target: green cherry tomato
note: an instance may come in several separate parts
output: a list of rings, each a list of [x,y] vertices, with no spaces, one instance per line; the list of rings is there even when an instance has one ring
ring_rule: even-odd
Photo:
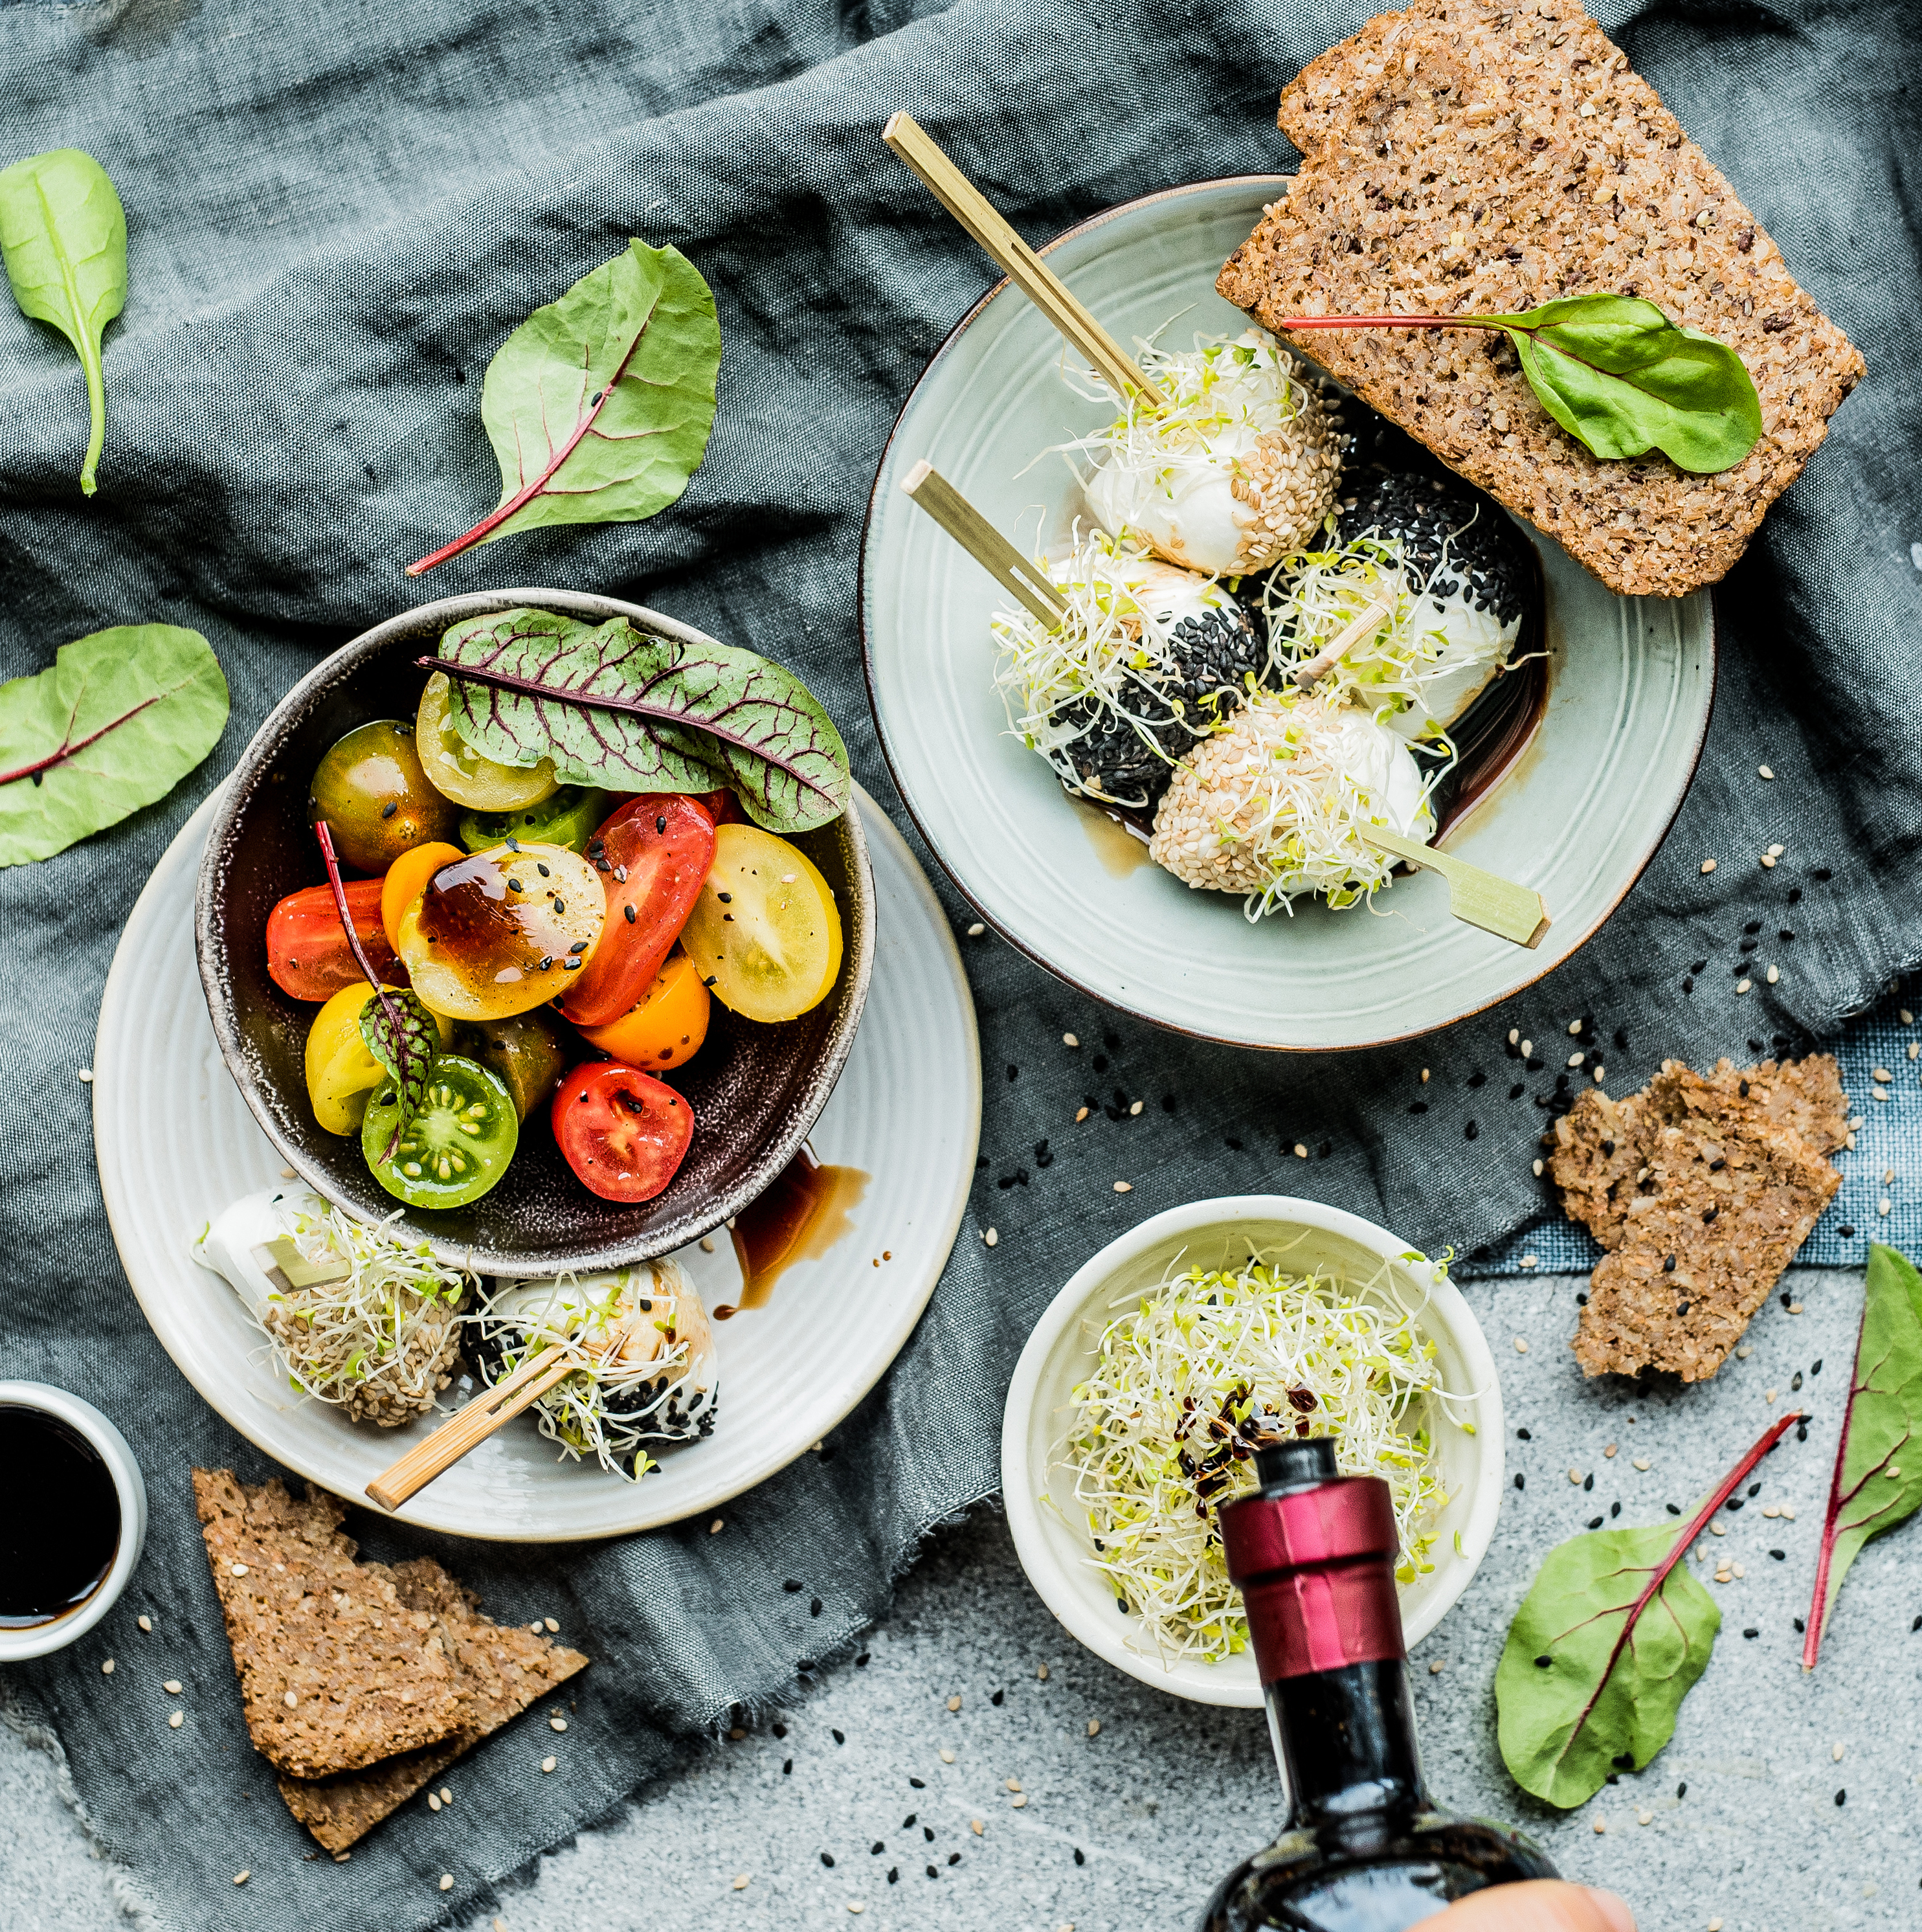
[[[455,1030],[456,1049],[497,1073],[507,1086],[522,1121],[537,1108],[547,1106],[568,1061],[566,1030],[538,1008],[499,1019],[463,1024]]]
[[[327,820],[341,862],[351,871],[371,875],[382,874],[396,857],[413,845],[451,838],[460,808],[429,783],[418,758],[411,722],[391,719],[372,722],[350,731],[328,748],[313,776],[308,804],[309,823]]]
[[[382,1160],[399,1115],[391,1083],[383,1085],[369,1102],[361,1132],[363,1152],[374,1177],[388,1192],[410,1206],[441,1210],[466,1205],[488,1190],[505,1171],[518,1141],[519,1118],[512,1096],[499,1076],[477,1062],[455,1054],[436,1059],[424,1104],[401,1135],[394,1160]]]
[[[615,795],[602,790],[567,785],[540,803],[514,811],[496,812],[468,812],[460,820],[459,837],[468,851],[477,853],[511,841],[562,845],[577,853],[583,851],[589,838],[613,808]]]

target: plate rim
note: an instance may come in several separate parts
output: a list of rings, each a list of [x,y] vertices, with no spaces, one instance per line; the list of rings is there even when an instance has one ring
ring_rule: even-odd
[[[667,1526],[718,1508],[773,1476],[808,1451],[808,1442],[773,1450],[729,1470],[716,1484],[670,1511],[638,1508],[626,1521],[603,1527],[484,1532],[436,1516],[430,1484],[397,1511],[385,1512],[340,1478],[290,1457],[246,1406],[202,1378],[190,1340],[174,1324],[165,1284],[142,1285],[145,1258],[133,1245],[130,1202],[116,1164],[103,1156],[103,1119],[116,1100],[118,1063],[109,1055],[103,1078],[99,1046],[129,1000],[137,968],[127,942],[160,875],[183,845],[206,841],[225,781],[187,818],[148,876],[121,931],[102,993],[94,1042],[92,1122],[96,1170],[116,1256],[148,1328],[179,1372],[213,1411],[274,1463],[358,1508],[418,1527],[472,1540],[523,1544],[594,1542]],[[970,1072],[962,1105],[970,1151],[958,1166],[943,1230],[937,1220],[934,1251],[939,1257],[916,1292],[903,1299],[897,1319],[873,1357],[871,1370],[850,1380],[822,1433],[839,1426],[887,1374],[918,1324],[954,1252],[971,1196],[983,1098],[978,1025],[971,988],[949,921],[906,838],[870,794],[855,782],[850,808],[872,818],[865,832],[891,848],[933,929],[957,998],[969,1050],[961,1056]],[[649,1493],[645,1483],[622,1486],[638,1503]],[[584,1480],[607,1480],[584,1466],[569,1472]]]
[[[904,782],[879,700],[868,592],[868,563],[883,482],[908,414],[938,366],[992,303],[1010,291],[1011,281],[1003,275],[970,306],[935,349],[905,395],[883,441],[864,516],[856,576],[856,608],[870,713],[890,779],[905,811],[955,890],[1002,940],[1081,996],[1177,1036],[1246,1051],[1290,1054],[1358,1053],[1421,1040],[1470,1020],[1522,994],[1571,961],[1609,922],[1668,840],[1697,776],[1720,691],[1720,585],[1709,585],[1705,645],[1708,697],[1670,808],[1618,890],[1566,950],[1520,982],[1436,1024],[1383,1033],[1372,1039],[1315,1044],[1227,1037],[1162,1017],[1144,1005],[1096,988],[1053,961],[1006,926],[976,896],[951,862]],[[1161,202],[1219,189],[1276,183],[1285,194],[1297,177],[1286,173],[1261,172],[1216,177],[1166,188],[1111,206],[1061,231],[1034,251],[1041,256],[1123,214]],[[1555,540],[1530,524],[1528,530],[1545,542]]]

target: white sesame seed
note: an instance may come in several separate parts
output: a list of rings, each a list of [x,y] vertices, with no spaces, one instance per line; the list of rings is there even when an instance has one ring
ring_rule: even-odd
[[[1018,1780],[1009,1777],[1005,1781],[1005,1788],[1011,1793],[1020,1793],[1023,1788]]]
[[[704,1236],[700,1240],[699,1246],[703,1252],[711,1254],[715,1252],[715,1245],[712,1238]]]
[[[1651,1468],[1651,1462],[1648,1459],[1642,1458],[1633,1459],[1633,1466],[1637,1471],[1645,1473]]]
[[[1605,1459],[1612,1460],[1617,1455],[1618,1450],[1618,1444],[1611,1443],[1606,1446],[1603,1453]]]
[[[1446,1660],[1437,1659],[1431,1660],[1429,1668],[1431,1675],[1439,1675],[1443,1673],[1446,1667]]]
[[[151,1618],[145,1615],[142,1615],[137,1619],[138,1628],[144,1633],[150,1633],[152,1628]]]
[[[1915,1016],[1910,1010],[1905,1008],[1900,1010],[1900,1017],[1901,1023],[1905,1025],[1912,1025],[1915,1022]]]
[[[1771,1404],[1777,1400],[1779,1391],[1775,1388],[1771,1388],[1765,1391],[1765,1400],[1767,1403]],[[1721,1534],[1726,1533],[1718,1528],[1715,1533]]]
[[[549,1720],[550,1730],[556,1732],[565,1732],[568,1727],[566,1720],[557,1715],[552,1715]]]
[[[453,1802],[453,1795],[449,1787],[442,1786],[439,1794],[443,1805],[451,1805]]]
[[[962,1700],[958,1694],[950,1696],[946,1705],[946,1709],[951,1712],[958,1712],[962,1708]]]
[[[1585,1054],[1580,1052],[1570,1055],[1567,1064],[1570,1069],[1582,1066],[1585,1058]]]
[[[1594,1082],[1598,1085],[1603,1084],[1606,1078],[1606,1067],[1598,1064],[1593,1070]]]
[[[1579,1018],[1567,1024],[1567,1032],[1572,1036],[1578,1036],[1582,1030],[1582,1022]]]
[[[864,1913],[866,1909],[865,1902],[860,1900],[850,1900],[847,1903],[847,1910],[850,1914],[859,1915]]]
[[[1831,1758],[1833,1762],[1842,1762],[1845,1755],[1845,1747],[1842,1742],[1839,1742],[1832,1745]]]
[[[1891,1202],[1888,1196],[1884,1196],[1878,1202],[1877,1211],[1879,1216],[1887,1216],[1891,1210]]]
[[[985,1829],[985,1822],[979,1818],[970,1819],[970,1828],[973,1834],[978,1836],[984,1835]]]
[[[1519,1028],[1510,1028],[1507,1036],[1508,1044],[1516,1045],[1519,1038]]]
[[[1138,1099],[1130,1106],[1129,1111],[1131,1117],[1138,1116],[1143,1111],[1144,1102]]]
[[[1420,1071],[1420,1078],[1422,1084],[1428,1084],[1431,1078],[1431,1070],[1424,1066]]]
[[[1780,842],[1771,844],[1767,849],[1767,856],[1772,858],[1780,858],[1786,851],[1786,847]]]
[[[430,1810],[437,1814],[442,1808],[442,1802],[437,1794],[430,1792],[427,1801]]]
[[[1519,1264],[1524,1269],[1532,1269],[1538,1264],[1538,1257],[1531,1252],[1522,1256]],[[1526,1352],[1525,1344],[1518,1343],[1522,1352]]]
[[[1875,1082],[1887,1084],[1893,1081],[1893,1074],[1888,1070],[1878,1065],[1871,1070],[1871,1078]]]
[[[95,1078],[93,1071],[91,1068],[83,1068],[78,1070],[77,1077],[82,1084],[91,1084]]]
[[[1543,1160],[1538,1158],[1532,1162],[1532,1171],[1534,1175],[1538,1178],[1543,1174],[1544,1165]]]
[[[1524,1040],[1520,1045],[1520,1052],[1524,1058],[1531,1057],[1534,1052],[1534,1044],[1531,1040]]]
[[[1029,1802],[1025,1794],[1013,1797],[1010,1800],[1011,1808],[1018,1809],[1025,1808]]]
[[[1772,986],[1778,983],[1780,976],[1779,966],[1771,963],[1768,968],[1765,976],[1768,984]]]
[[[1087,1722],[1086,1735],[1090,1738],[1093,1738],[1099,1735],[1102,1728],[1101,1721],[1098,1719],[1090,1719]]]
[[[1084,1106],[1078,1108],[1075,1116],[1075,1120],[1077,1124],[1085,1121],[1089,1116],[1090,1109]]]
[[[1050,1670],[1048,1664],[1043,1663],[1037,1666],[1036,1676],[1038,1680],[1045,1682],[1048,1680],[1050,1675]]]
[[[1738,995],[1746,994],[1752,989],[1752,982],[1748,978],[1744,978],[1737,982],[1735,991]]]
[[[967,936],[972,938],[982,936],[985,930],[985,923],[977,921],[970,925],[967,929]]]
[[[1603,1834],[1606,1833],[1606,1827],[1605,1820],[1599,1816],[1593,1820],[1593,1830],[1596,1834]]]
[[[1907,1058],[1912,1062],[1922,1054],[1922,1042],[1912,1040],[1907,1043],[1906,1049]]]
[[[998,1228],[991,1227],[983,1232],[982,1239],[985,1246],[991,1249],[997,1246],[999,1239]]]
[[[1713,858],[1702,862],[1699,869],[1702,874],[1705,875],[1713,872],[1716,869],[1717,862]]]
[[[1308,1158],[1308,1150],[1304,1143],[1297,1142],[1294,1144],[1292,1150],[1296,1157],[1304,1159]]]
[[[1786,1311],[1789,1315],[1798,1315],[1804,1311],[1804,1304],[1798,1301],[1794,1301],[1790,1303]]]
[[[1514,1339],[1513,1346],[1516,1353],[1525,1354],[1529,1352],[1528,1345],[1525,1339],[1518,1336]]]
[[[1569,1479],[1572,1485],[1579,1486],[1584,1478],[1584,1472],[1578,1468],[1571,1467],[1568,1472]]]
[[[1773,780],[1775,776],[1771,768],[1765,764],[1758,766],[1758,775],[1765,780]]]
[[[550,1616],[543,1619],[545,1629],[548,1633],[558,1633],[560,1627],[557,1620]]]
[[[709,1525],[709,1534],[718,1534],[724,1528],[724,1519],[716,1518]]]
[[[1753,1353],[1753,1345],[1744,1342],[1735,1352],[1738,1359],[1747,1360]]]
[[[554,1756],[550,1756],[541,1760],[539,1768],[543,1774],[550,1774],[556,1768],[557,1760]]]
[[[1125,1194],[1132,1191],[1132,1184],[1124,1180],[1118,1180],[1113,1184],[1113,1191],[1119,1194]]]
[[[1760,856],[1759,863],[1765,868],[1773,869],[1777,862],[1776,856],[1765,853]]]
[[[243,1562],[234,1562],[229,1564],[230,1574],[235,1576],[242,1576],[248,1574],[248,1566]]]
[[[453,1876],[450,1874],[442,1874],[439,1882],[439,1888],[444,1892],[452,1889],[454,1883]]]
[[[289,1690],[283,1694],[283,1702],[286,1708],[290,1709],[297,1708],[298,1701],[297,1696],[293,1691]]]
[[[244,1886],[250,1877],[250,1870],[244,1868],[234,1876],[233,1882],[236,1886]]]
[[[181,1683],[176,1680],[167,1680],[163,1682],[162,1688],[166,1694],[171,1696],[178,1696],[182,1694],[183,1687]]]
[[[940,1761],[945,1764],[951,1765],[955,1762],[955,1754],[952,1749],[944,1748],[939,1753]]]
[[[749,1876],[745,1874],[737,1874],[732,1882],[732,1888],[736,1892],[746,1889],[751,1882]]]
[[[167,1721],[169,1727],[178,1730],[184,1724],[184,1711],[176,1710],[169,1714]]]

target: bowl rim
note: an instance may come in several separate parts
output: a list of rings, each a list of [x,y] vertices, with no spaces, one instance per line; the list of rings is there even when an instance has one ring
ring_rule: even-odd
[[[220,854],[229,844],[242,787],[235,781],[267,761],[264,748],[284,734],[323,687],[424,622],[440,625],[527,605],[599,620],[623,616],[678,641],[696,645],[719,642],[693,626],[641,604],[589,592],[522,586],[454,594],[400,610],[355,636],[313,664],[270,710],[217,788],[216,806],[196,873],[194,925],[196,968],[221,1058],[256,1122],[302,1183],[349,1214],[361,1211],[282,1132],[256,1087],[234,1022],[231,998],[213,963],[217,910],[214,891]],[[484,1275],[531,1279],[554,1274],[601,1272],[663,1256],[720,1226],[752,1204],[799,1151],[831,1094],[851,1050],[872,975],[875,941],[871,861],[856,802],[852,795],[839,820],[850,844],[853,906],[847,967],[852,976],[841,1015],[797,1103],[760,1150],[764,1173],[720,1192],[703,1223],[615,1241],[558,1260],[541,1255],[502,1254],[448,1240],[403,1210],[400,1223],[446,1264]]]
[[[868,558],[883,482],[908,414],[942,361],[955,350],[964,333],[1012,284],[1003,276],[969,307],[933,352],[904,398],[883,444],[863,521],[856,574],[856,604],[865,680],[877,738],[895,790],[923,841],[961,896],[1006,944],[1077,992],[1101,1005],[1181,1036],[1258,1052],[1301,1054],[1359,1052],[1417,1040],[1473,1018],[1523,994],[1575,957],[1609,922],[1667,840],[1697,776],[1719,692],[1720,654],[1718,586],[1710,586],[1705,642],[1708,699],[1670,811],[1627,872],[1621,886],[1565,952],[1538,965],[1528,978],[1465,1009],[1441,1024],[1382,1033],[1373,1039],[1321,1046],[1226,1038],[1165,1018],[1144,1006],[1120,998],[1082,981],[1003,923],[991,908],[977,899],[950,862],[933,829],[924,820],[905,782],[879,701],[867,586]],[[1296,176],[1279,172],[1213,177],[1170,187],[1113,205],[1065,229],[1034,251],[1042,256],[1123,215],[1156,204],[1222,188],[1271,184],[1279,194],[1289,192]],[[1555,540],[1530,525],[1524,526],[1545,542]]]
[[[1039,1317],[1017,1362],[1004,1406],[1000,1453],[1003,1504],[1018,1558],[1031,1585],[1065,1630],[1104,1660],[1150,1686],[1194,1702],[1252,1709],[1262,1703],[1261,1686],[1184,1677],[1185,1664],[1170,1668],[1126,1645],[1114,1626],[1091,1624],[1045,1533],[1027,1448],[1043,1372],[1060,1342],[1121,1269],[1169,1237],[1250,1220],[1286,1222],[1348,1238],[1387,1261],[1412,1252],[1411,1244],[1364,1217],[1323,1202],[1280,1194],[1249,1194],[1203,1199],[1164,1210],[1108,1241],[1072,1276]],[[1404,1629],[1406,1646],[1411,1651],[1460,1600],[1491,1545],[1498,1517],[1506,1457],[1502,1396],[1497,1364],[1478,1319],[1458,1286],[1444,1274],[1431,1280],[1425,1327],[1432,1312],[1456,1344],[1477,1384],[1474,1469],[1460,1552],[1443,1582]]]
[[[91,1402],[55,1385],[28,1380],[0,1381],[0,1406],[24,1407],[50,1414],[76,1430],[100,1454],[112,1478],[120,1510],[121,1529],[112,1561],[100,1582],[78,1608],[44,1624],[0,1630],[0,1664],[24,1661],[66,1648],[97,1625],[118,1601],[142,1558],[148,1524],[148,1499],[139,1461],[115,1424]]]

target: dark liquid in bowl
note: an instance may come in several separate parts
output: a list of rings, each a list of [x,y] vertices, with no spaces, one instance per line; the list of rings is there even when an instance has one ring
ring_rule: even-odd
[[[0,1466],[8,1472],[10,1502],[0,1516],[0,1628],[29,1628],[51,1622],[82,1606],[100,1586],[113,1563],[121,1530],[118,1498],[111,1472],[91,1443],[64,1421],[35,1408],[0,1404]]]

